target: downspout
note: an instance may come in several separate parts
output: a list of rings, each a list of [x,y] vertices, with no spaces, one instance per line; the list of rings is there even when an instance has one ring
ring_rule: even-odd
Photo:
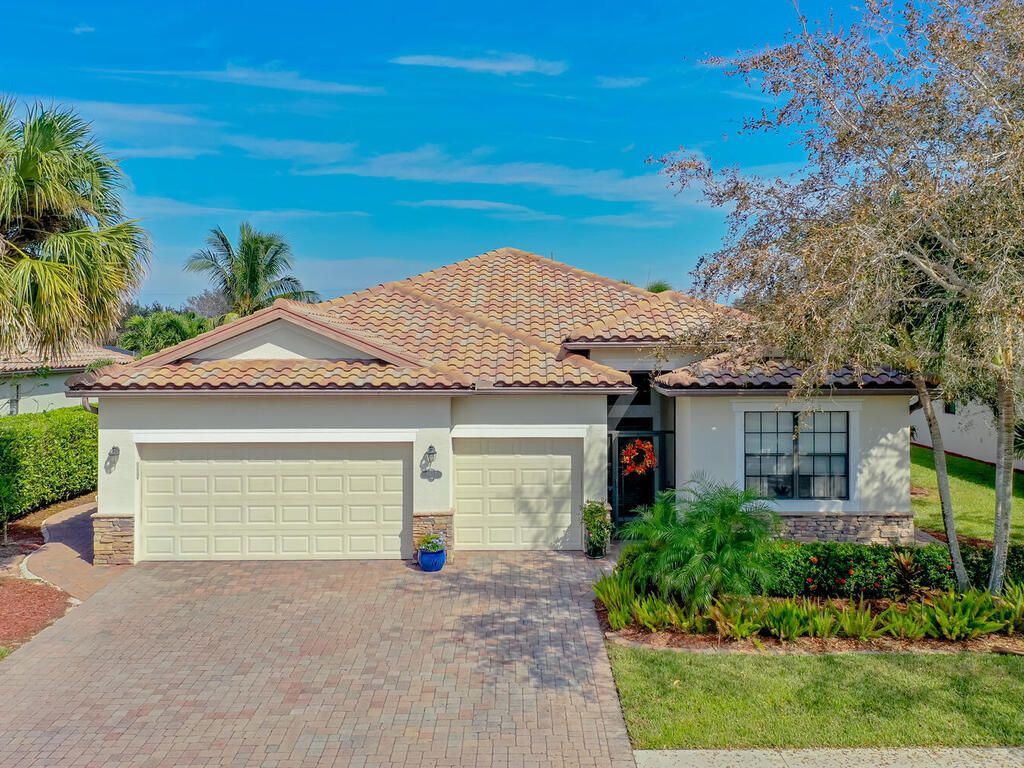
[[[93,414],[98,414],[99,412],[98,407],[91,404],[88,397],[82,397],[81,400],[83,409]]]

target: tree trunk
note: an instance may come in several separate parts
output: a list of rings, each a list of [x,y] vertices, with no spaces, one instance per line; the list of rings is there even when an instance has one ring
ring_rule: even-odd
[[[992,594],[999,594],[1003,587],[1009,543],[1014,481],[1013,460],[1014,462],[1013,445],[1015,422],[1015,399],[1009,372],[1005,371],[996,376],[997,433],[995,462],[996,466],[995,486],[996,501],[992,566],[988,588]]]
[[[936,476],[942,515],[949,553],[952,563],[958,589],[963,592],[971,588],[963,561],[955,528],[954,510],[952,504],[946,455],[938,419],[935,413],[933,402],[922,372],[916,371],[912,374],[919,400],[927,422],[932,443]]]

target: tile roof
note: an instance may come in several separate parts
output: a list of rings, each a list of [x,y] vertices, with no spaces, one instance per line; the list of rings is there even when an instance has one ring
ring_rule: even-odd
[[[791,388],[802,374],[804,369],[791,361],[771,359],[748,362],[738,360],[727,353],[722,353],[674,370],[657,377],[656,384],[665,389],[784,389]],[[858,376],[852,367],[847,366],[833,372],[824,386],[828,388],[871,389],[907,389],[913,386],[910,381],[895,370],[886,368],[865,372]]]
[[[688,296],[676,291],[667,291],[657,294],[648,294],[640,300],[626,305],[594,322],[575,328],[568,336],[568,342],[627,342],[646,343],[669,342],[711,332],[724,321],[743,319],[744,313],[728,307]]]
[[[42,368],[57,370],[66,370],[83,369],[93,362],[100,360],[110,360],[120,363],[127,363],[135,358],[129,353],[114,349],[91,344],[80,344],[64,355],[51,359],[46,359],[35,348],[0,358],[0,373],[27,373]]]
[[[561,343],[576,327],[596,321],[608,315],[610,311],[651,296],[647,291],[625,283],[598,275],[518,249],[502,248],[400,281],[393,285],[411,287],[453,307],[481,315],[551,343]]]
[[[270,391],[281,390],[310,390],[339,391],[371,388],[379,390],[447,390],[468,389],[471,383],[468,378],[441,366],[418,368],[399,366],[381,361],[353,360],[318,360],[298,359],[278,360],[227,359],[223,360],[187,360],[155,366],[105,367],[69,378],[69,391],[163,391],[248,390]]]

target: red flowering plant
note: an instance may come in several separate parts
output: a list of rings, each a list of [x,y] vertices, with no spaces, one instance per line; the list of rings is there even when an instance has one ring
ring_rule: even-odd
[[[621,456],[621,461],[623,465],[623,471],[625,475],[633,474],[642,475],[656,468],[657,462],[654,446],[651,441],[638,438],[628,444],[623,450]]]

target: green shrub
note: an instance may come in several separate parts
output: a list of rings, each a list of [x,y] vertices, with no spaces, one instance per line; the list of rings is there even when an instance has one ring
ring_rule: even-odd
[[[1002,630],[1006,625],[1000,617],[1000,608],[995,599],[987,592],[979,590],[972,590],[960,596],[951,590],[944,594],[934,596],[925,601],[922,613],[925,629],[929,637],[954,641],[959,640],[969,640]]]
[[[840,614],[839,625],[839,632],[842,636],[852,639],[863,641],[879,637],[882,633],[882,623],[881,615],[873,615],[870,607],[861,599],[856,605],[851,604]]]
[[[817,606],[805,598],[805,604],[808,614],[810,636],[816,638],[832,638],[838,633],[839,625],[839,616],[835,610],[829,606]]]
[[[586,549],[589,554],[605,554],[614,526],[611,520],[611,506],[605,501],[587,500],[583,506],[582,511],[582,521],[586,536]]]
[[[891,606],[879,616],[883,632],[895,638],[912,641],[921,640],[926,634],[926,629],[922,615],[922,605],[918,603],[909,603],[905,610],[900,610],[896,605]]]
[[[648,595],[633,604],[633,617],[638,625],[652,632],[658,632],[675,624],[673,608],[668,602],[655,595]]]
[[[741,640],[757,634],[762,629],[762,618],[765,608],[764,601],[733,597],[718,599],[707,614],[714,623],[719,637],[737,640]]]
[[[608,612],[608,620],[611,627],[615,630],[619,630],[633,622],[633,608],[638,599],[638,595],[634,581],[628,574],[621,572],[601,576],[591,587]]]
[[[14,519],[44,506],[95,490],[97,483],[98,449],[98,417],[78,407],[59,409],[43,413],[0,418],[0,522]]]
[[[1000,610],[1000,618],[1004,622],[1007,633],[1024,633],[1024,583],[1017,583],[1008,580],[1004,585],[1004,589],[999,599]]]
[[[762,616],[762,631],[782,641],[792,641],[798,638],[809,635],[811,631],[810,617],[806,605],[793,599],[788,599],[783,601],[774,601],[769,603]]]
[[[987,588],[991,566],[992,554],[992,548],[988,546],[972,544],[966,545],[961,544],[961,550],[967,572],[973,588]],[[1019,583],[1024,582],[1024,544],[1015,544],[1010,546],[1007,555],[1007,562],[1005,579]]]
[[[757,584],[766,582],[772,574],[765,566],[766,554],[771,546],[771,537],[779,523],[772,508],[751,491],[703,478],[698,478],[679,491],[659,492],[653,507],[642,510],[638,517],[624,526],[621,537],[632,542],[627,566],[620,558],[619,569],[634,576],[643,592],[653,592],[683,604],[708,608],[719,595],[750,595]]]

